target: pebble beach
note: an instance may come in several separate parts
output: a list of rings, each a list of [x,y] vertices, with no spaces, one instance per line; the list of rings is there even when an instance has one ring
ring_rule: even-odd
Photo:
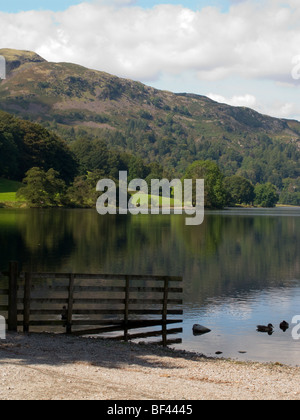
[[[165,348],[156,345],[127,343],[97,338],[83,338],[54,334],[26,334],[10,333],[5,340],[0,340],[0,400],[165,400],[300,400],[300,368],[271,363],[240,362],[216,358],[209,358],[199,354]]]

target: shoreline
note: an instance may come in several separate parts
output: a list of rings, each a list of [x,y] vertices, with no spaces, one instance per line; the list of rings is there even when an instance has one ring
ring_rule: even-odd
[[[160,400],[290,400],[300,400],[300,368],[274,363],[243,362],[206,356],[190,352],[165,348],[151,344],[139,344],[118,342],[107,339],[88,338],[40,333],[25,334],[17,333],[9,333],[6,340],[0,340],[0,400]]]
[[[20,209],[22,210],[26,209],[31,210],[31,209],[44,210],[50,210],[48,209],[59,210],[61,209],[66,210],[96,210],[96,207],[77,207],[65,206],[51,207],[53,206],[45,207],[31,207],[25,202],[0,202],[0,209],[9,209],[16,210]],[[221,211],[240,210],[242,209],[249,210],[267,210],[281,208],[287,208],[295,209],[300,208],[300,206],[293,205],[287,204],[277,204],[273,207],[262,207],[246,205],[245,206],[241,205],[237,205],[232,207],[225,207],[221,209],[205,208],[204,210],[205,212],[216,211],[216,212]],[[185,210],[191,210],[195,208],[188,208],[182,207],[170,206],[171,213],[176,210],[180,210],[184,213]],[[159,206],[159,211],[163,210],[166,206]],[[149,215],[151,215],[151,208],[149,205]]]

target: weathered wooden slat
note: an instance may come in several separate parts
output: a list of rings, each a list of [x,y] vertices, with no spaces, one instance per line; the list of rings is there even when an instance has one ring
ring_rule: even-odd
[[[166,301],[163,299],[130,299],[129,302],[131,304],[141,304],[145,305],[152,304],[160,304],[160,305],[165,303],[167,308],[167,305],[171,304],[180,305],[183,303],[182,299],[166,299]]]
[[[100,286],[74,286],[74,294],[86,292],[95,293],[110,292],[121,293],[125,292],[125,287],[119,286]],[[40,284],[42,285],[32,285],[30,290],[39,291],[68,292],[68,286],[61,286],[57,285],[53,286],[46,285]],[[164,288],[160,287],[142,286],[143,287],[135,286],[130,286],[130,292],[159,293],[164,293]],[[184,290],[181,288],[168,287],[169,293],[176,293],[181,294]],[[8,289],[0,289],[0,294],[4,295],[8,295]],[[24,292],[24,286],[18,286],[18,291]]]
[[[122,330],[124,327],[124,321],[122,320],[105,320],[99,319],[101,320],[73,320],[73,325],[76,326],[99,326],[110,325],[118,325],[118,326],[122,325]],[[152,321],[146,320],[128,321],[128,329],[132,329],[145,328],[155,326],[160,326],[162,325],[162,321],[158,319],[156,320],[150,320]],[[173,324],[182,323],[182,320],[168,320],[166,324]]]
[[[34,284],[36,285],[32,285],[31,288],[32,291],[43,292],[43,291],[47,292],[51,291],[52,292],[65,292],[67,295],[69,288],[68,286],[53,285],[43,284]],[[24,290],[23,286],[19,286],[18,289],[20,291]]]
[[[104,333],[119,331],[123,329],[124,329],[124,323],[122,322],[121,324],[113,326],[97,328],[73,331],[72,330],[72,335],[78,336],[87,335],[103,334]]]
[[[90,326],[95,325],[99,326],[106,325],[124,325],[124,319],[115,320],[117,319],[73,319],[72,324],[74,326]],[[158,326],[162,325],[162,319],[158,319],[154,320],[128,320],[128,329],[143,328],[149,327]],[[31,310],[29,314],[36,316],[36,315],[51,316],[58,315],[60,311],[47,311],[49,312]],[[34,322],[39,322],[39,325],[43,325],[43,322],[54,322],[58,325],[62,325],[64,323],[60,320],[53,319],[41,321],[42,320],[31,319],[30,323],[32,326]],[[166,324],[177,324],[182,323],[182,319],[168,319]],[[24,311],[18,311],[20,316]]]
[[[62,321],[54,320],[42,320],[44,321],[31,320],[30,322],[30,326],[62,326]],[[23,326],[23,321],[18,321],[18,325],[21,326]]]
[[[110,315],[115,315],[119,314],[124,315],[124,309],[94,309],[88,310],[84,309],[76,310],[74,308],[74,314],[90,314],[101,315],[99,314],[107,315],[112,314]],[[130,309],[129,312],[130,315],[161,315],[163,314],[163,310],[161,309]],[[168,315],[182,315],[183,311],[179,309],[168,309],[167,312]]]
[[[42,273],[38,273],[34,272],[36,273],[32,273],[32,279],[63,279],[68,280],[70,274],[68,273],[45,273],[47,272]]]
[[[124,309],[89,309],[91,310],[83,309],[73,309],[73,315],[119,315],[124,315]],[[162,315],[163,311],[160,309],[155,310],[153,309],[146,310],[144,309],[130,309],[128,314],[135,315]],[[63,310],[56,309],[31,309],[30,312],[31,315],[61,315]],[[177,309],[168,309],[167,314],[172,315],[182,315],[184,311]],[[17,312],[18,315],[23,315],[24,311],[23,309],[19,309]],[[4,311],[7,310],[7,306],[0,307],[0,309]]]
[[[98,286],[75,286],[74,291],[76,293],[81,292],[79,293],[86,292],[97,292],[95,293],[110,292],[121,293],[125,292],[125,287],[121,286],[104,286],[100,285]]]
[[[152,292],[156,292],[163,293],[164,291],[164,287],[146,287],[148,286],[142,287],[132,287],[134,286],[130,287],[130,291],[135,292],[147,292],[145,293]],[[169,287],[169,293],[183,293],[183,288],[181,288]]]
[[[77,304],[119,304],[123,304],[125,303],[125,299],[113,298],[78,298],[74,297],[74,305]]]
[[[41,303],[44,304],[48,303],[49,304],[66,304],[68,303],[68,299],[66,298],[31,298],[31,302]],[[17,303],[22,304],[23,302],[23,298],[18,298],[17,301]]]
[[[124,309],[81,309],[73,308],[73,314],[76,315],[102,315],[100,314],[106,315],[111,314],[113,315],[120,314],[124,315]]]
[[[149,275],[136,275],[116,274],[77,274],[75,275],[76,279],[89,279],[110,280],[125,280],[127,276],[130,280],[147,280],[160,281],[164,281],[165,276]],[[182,282],[182,277],[174,276],[170,276],[168,281],[173,281]]]
[[[75,279],[79,279],[86,280],[90,279],[97,280],[125,280],[127,276],[132,280],[143,280],[164,281],[165,276],[146,275],[137,275],[115,274],[73,274]],[[32,273],[32,279],[69,279],[70,274],[66,273]],[[182,277],[173,276],[168,277],[169,281],[176,282],[182,282]]]
[[[113,286],[75,286],[74,291],[75,292],[121,292],[119,293],[125,292],[126,288],[125,287]],[[130,286],[129,288],[130,292],[136,292],[141,293],[139,292],[150,293],[155,292],[159,293],[163,293],[164,289],[163,287],[159,287],[143,286],[142,287],[136,286]],[[182,293],[184,289],[180,288],[173,288],[169,287],[169,293]],[[64,289],[67,290],[67,288]]]
[[[127,299],[111,298],[78,298],[74,297],[73,303],[76,304],[125,304]],[[129,299],[128,302],[130,304],[143,304],[141,305],[153,304],[160,305],[164,303],[169,304],[180,305],[183,303],[182,299],[166,299],[166,303],[164,299],[149,299],[137,298],[135,299]],[[31,298],[31,302],[42,303],[51,303],[55,304],[60,303],[67,303],[69,299],[63,298]],[[18,297],[17,303],[23,303],[23,299]]]
[[[73,300],[73,305],[84,304],[90,305],[91,304],[125,304],[127,300],[123,299],[116,299],[112,298],[106,299],[84,298],[76,298],[76,296]],[[68,299],[64,298],[31,298],[31,302],[39,303],[46,304],[44,303],[53,304],[61,304],[68,303]],[[164,299],[129,299],[128,304],[144,305],[151,304],[156,305],[160,305],[164,303]],[[167,299],[167,305],[172,304],[179,305],[183,304],[181,299]],[[18,298],[17,302],[20,304],[24,302],[22,298]]]
[[[83,326],[83,325],[87,326],[98,325],[98,326],[105,325],[124,325],[124,324],[123,320],[105,320],[102,319],[98,320],[73,320],[73,325],[76,326]],[[150,327],[155,326],[162,326],[162,322],[160,318],[155,320],[129,320],[128,323],[128,329],[133,329]],[[167,320],[166,324],[174,324],[180,323],[184,322],[180,319],[172,320]]]
[[[42,316],[51,315],[60,315],[62,314],[62,310],[60,309],[30,309],[30,315],[44,315]],[[19,309],[18,311],[18,315],[22,315],[24,314],[24,310],[23,309]]]
[[[122,324],[124,323],[123,319],[115,320],[102,320],[104,319],[96,320],[75,320],[77,319],[73,320],[73,325],[76,326],[86,326],[84,327],[97,326],[100,328],[102,326],[124,325]]]

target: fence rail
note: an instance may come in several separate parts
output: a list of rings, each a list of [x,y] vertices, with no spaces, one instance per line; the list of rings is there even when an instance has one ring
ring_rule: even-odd
[[[7,305],[0,304],[0,312],[6,312],[8,321],[8,331],[17,331],[21,326],[26,333],[36,328],[47,327],[56,328],[56,331],[77,335],[85,335],[115,333],[122,330],[122,334],[110,338],[127,340],[132,339],[154,337],[162,335],[162,344],[165,345],[176,342],[181,342],[181,339],[168,340],[166,336],[182,332],[182,328],[175,328],[167,329],[169,324],[181,323],[182,319],[174,316],[182,315],[182,277],[138,275],[51,273],[20,273],[18,263],[12,261],[9,266],[9,270],[1,275],[8,277],[8,287],[0,290],[0,296],[7,296]],[[162,330],[141,332],[143,328],[159,327],[161,325]],[[132,334],[128,332],[134,329],[139,331]],[[4,303],[2,297],[0,303]]]

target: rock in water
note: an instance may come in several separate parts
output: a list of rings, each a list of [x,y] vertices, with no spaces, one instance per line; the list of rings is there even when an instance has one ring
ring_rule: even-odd
[[[193,331],[194,335],[200,335],[205,334],[211,332],[211,330],[201,325],[197,324],[193,325]]]

